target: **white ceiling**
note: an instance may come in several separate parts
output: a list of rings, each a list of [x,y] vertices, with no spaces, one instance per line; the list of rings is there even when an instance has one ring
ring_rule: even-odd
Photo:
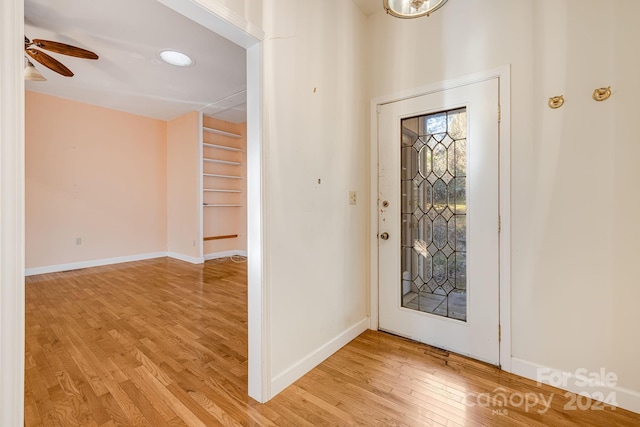
[[[34,91],[164,120],[175,118],[189,111],[198,110],[226,121],[241,122],[246,121],[246,89],[245,50],[153,0],[25,0],[25,35],[31,39],[41,39],[59,41],[96,52],[101,57],[96,61],[83,59],[47,52],[73,71],[74,77],[63,77],[34,61],[35,66],[48,80],[44,82],[26,82],[27,89]],[[179,50],[195,58],[196,64],[190,67],[176,67],[160,61],[158,51],[168,48]]]
[[[172,119],[190,111],[197,110],[214,117],[237,123],[246,121],[246,62],[244,49],[223,38],[153,0],[25,0],[25,35],[31,39],[44,39],[66,43],[96,52],[101,58],[96,61],[83,59],[47,52],[73,71],[74,77],[63,77],[34,61],[35,66],[48,80],[44,82],[26,82],[27,90],[43,93],[164,120]],[[182,68],[161,62],[158,52],[166,48],[176,49],[191,56],[196,62],[195,66]],[[353,0],[366,16],[382,10],[382,0]]]

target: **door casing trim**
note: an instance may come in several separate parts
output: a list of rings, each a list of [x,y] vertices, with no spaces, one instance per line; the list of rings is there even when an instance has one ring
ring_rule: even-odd
[[[379,285],[378,270],[379,266],[378,249],[378,197],[379,193],[378,182],[378,148],[379,144],[378,127],[379,108],[383,105],[492,79],[498,77],[498,98],[501,112],[496,111],[496,115],[500,114],[499,139],[499,215],[501,225],[499,240],[499,314],[501,334],[499,357],[501,369],[511,373],[511,284],[510,260],[511,256],[510,219],[510,134],[510,64],[496,68],[425,85],[372,99],[370,105],[370,129],[371,139],[370,143],[371,221],[371,236],[370,259],[371,268],[370,305],[370,328],[378,331],[379,319],[378,305]]]

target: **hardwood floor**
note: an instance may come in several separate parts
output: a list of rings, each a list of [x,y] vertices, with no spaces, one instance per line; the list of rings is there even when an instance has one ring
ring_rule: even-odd
[[[246,265],[217,260],[198,266],[165,258],[26,278],[26,357],[25,426],[241,426],[353,426],[640,426],[640,415],[579,399],[577,403],[593,405],[591,410],[564,410],[573,398],[562,391],[511,375],[484,364],[383,333],[367,331],[265,405],[261,405],[247,397],[247,352]],[[508,406],[498,406],[495,400],[502,392],[508,397]],[[543,401],[552,400],[545,414]],[[522,399],[526,397],[530,403],[528,409]]]

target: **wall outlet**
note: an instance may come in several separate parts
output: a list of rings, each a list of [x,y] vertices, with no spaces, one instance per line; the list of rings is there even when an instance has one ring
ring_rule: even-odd
[[[357,192],[355,191],[350,191],[349,194],[349,204],[352,205],[356,205],[357,203]]]
[[[77,237],[75,241],[76,246],[77,245],[81,245],[82,243],[82,239],[81,237]]]

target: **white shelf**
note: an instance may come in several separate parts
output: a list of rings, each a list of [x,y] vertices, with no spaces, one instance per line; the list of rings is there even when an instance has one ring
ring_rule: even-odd
[[[241,190],[237,190],[219,189],[208,189],[206,188],[202,190],[205,192],[215,192],[234,193],[240,193],[243,191]]]
[[[237,152],[241,152],[243,150],[240,148],[216,144],[207,143],[203,143],[203,146],[211,148],[219,149],[224,150]]]
[[[222,178],[235,179],[240,179],[244,178],[242,176],[226,175],[216,174],[204,173],[203,176],[208,177]]]
[[[241,207],[244,205],[238,204],[204,204],[203,207]]]
[[[223,160],[208,158],[203,158],[203,161],[208,162],[230,165],[239,166],[243,163],[240,162]]]
[[[225,136],[239,139],[242,138],[242,135],[230,132],[220,130],[203,126],[203,131],[208,132],[216,134]]]

